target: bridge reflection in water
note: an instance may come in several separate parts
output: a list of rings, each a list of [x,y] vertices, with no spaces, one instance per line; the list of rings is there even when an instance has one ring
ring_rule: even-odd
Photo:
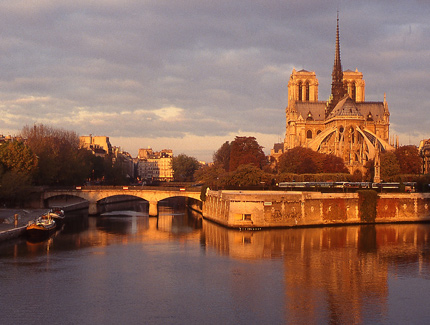
[[[224,309],[235,303],[232,309],[246,305],[259,315],[266,313],[279,316],[287,323],[387,323],[396,320],[395,313],[417,318],[418,322],[430,316],[425,300],[430,298],[430,224],[394,224],[313,228],[278,229],[255,231],[243,231],[228,229],[202,219],[198,214],[185,210],[173,210],[168,207],[160,206],[158,218],[143,214],[137,210],[136,214],[128,216],[108,215],[97,217],[83,218],[82,229],[71,229],[67,223],[63,233],[53,239],[52,250],[45,249],[51,242],[43,243],[40,249],[53,255],[60,248],[77,249],[99,246],[96,252],[100,254],[109,252],[108,246],[118,243],[124,253],[141,243],[141,251],[145,252],[163,242],[168,242],[178,260],[173,264],[180,267],[183,256],[177,247],[198,247],[186,261],[192,261],[197,264],[182,266],[193,280],[199,293],[192,292],[197,296],[207,294],[208,282],[213,282],[217,285],[210,288],[213,296],[207,296],[207,302],[220,305],[225,300]],[[405,278],[424,285],[411,289],[407,288],[401,294],[392,292],[408,283]],[[186,277],[181,268],[173,270],[159,270],[170,276],[174,272],[174,279]],[[153,262],[146,253],[146,259],[141,266],[137,255],[133,266],[137,271]],[[32,255],[39,248],[32,245]],[[143,281],[140,276],[134,281]],[[158,255],[156,261],[160,262]]]
[[[240,231],[225,228],[211,222],[199,219],[199,215],[189,211],[183,214],[161,213],[158,218],[131,218],[124,225],[124,219],[106,218],[89,220],[96,220],[98,232],[93,233],[105,239],[98,242],[111,242],[118,233],[123,234],[123,241],[140,242],[172,240],[176,239],[182,242],[198,242],[208,252],[215,252],[246,263],[264,260],[280,260],[283,264],[283,281],[278,285],[284,287],[285,310],[289,322],[312,323],[328,322],[335,323],[358,323],[374,318],[380,321],[388,311],[389,285],[390,277],[401,277],[403,268],[412,268],[417,276],[430,277],[430,247],[429,238],[430,224],[373,225],[313,228],[278,229],[255,231]],[[238,288],[241,296],[246,287],[251,288],[256,285],[251,277],[246,277],[250,282]],[[252,290],[246,293],[252,295]],[[399,263],[404,266],[398,268]]]

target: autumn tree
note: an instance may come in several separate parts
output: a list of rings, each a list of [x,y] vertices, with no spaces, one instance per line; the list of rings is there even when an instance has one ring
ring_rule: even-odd
[[[231,148],[232,145],[227,140],[213,155],[213,161],[214,165],[222,167],[225,171],[229,171],[230,160]]]
[[[255,137],[242,137],[236,136],[235,140],[231,144],[230,158],[229,165],[229,171],[233,171],[237,169],[240,165],[244,165],[251,164],[261,169],[267,164],[267,160],[265,155],[263,151],[263,147],[258,144]]]
[[[419,174],[421,171],[422,160],[419,154],[417,147],[412,145],[408,145],[406,146],[402,146],[396,149],[394,153],[398,161],[400,170],[399,173],[404,174]]]
[[[180,154],[177,156],[172,158],[172,162],[173,176],[175,181],[194,181],[194,174],[196,170],[200,167],[200,165],[196,158],[188,156],[184,154]]]
[[[312,149],[300,147],[296,147],[286,151],[279,159],[278,169],[280,173],[306,174],[325,173],[348,173],[348,169],[346,167],[342,158],[329,154],[325,154],[314,151]]]
[[[21,136],[26,139],[26,143],[38,157],[38,169],[35,178],[36,183],[40,185],[70,185],[82,183],[89,175],[91,170],[87,162],[82,160],[82,157],[87,157],[83,149],[79,149],[79,136],[74,132],[54,128],[40,124],[41,125],[25,126],[21,132]]]
[[[327,173],[347,173],[349,172],[344,163],[343,159],[332,154],[325,154],[325,156],[323,160],[322,172]]]

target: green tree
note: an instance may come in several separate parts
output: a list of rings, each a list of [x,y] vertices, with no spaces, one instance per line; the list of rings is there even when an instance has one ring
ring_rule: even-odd
[[[22,200],[27,194],[37,167],[37,157],[23,142],[17,141],[12,141],[0,146],[0,200],[12,206],[17,201]]]
[[[177,156],[172,158],[172,162],[173,176],[175,181],[194,181],[194,175],[195,171],[199,169],[200,165],[196,158],[188,156],[184,154],[180,154]]]
[[[19,172],[15,170],[9,170],[0,175],[0,201],[12,205],[20,201],[25,201],[26,197],[30,191],[31,179],[30,175],[25,173]]]
[[[255,138],[256,137],[242,137],[236,136],[235,140],[231,144],[231,148],[229,166],[229,171],[233,171],[237,169],[240,165],[244,165],[251,164],[261,169],[267,164],[267,160],[265,155],[263,151],[263,147],[259,145]]]
[[[261,182],[268,183],[270,184],[270,182],[267,178],[264,172],[259,168],[252,164],[248,164],[244,165],[242,164],[234,171],[230,173],[228,181],[229,186],[237,187],[241,187],[261,185]]]
[[[394,152],[390,151],[385,151],[387,152],[382,153],[380,157],[380,159],[381,179],[384,181],[388,181],[392,180],[392,178],[400,173],[400,166],[396,156]]]
[[[196,180],[208,186],[212,189],[218,189],[224,187],[227,182],[228,174],[223,167],[215,165],[201,167],[195,172],[194,176]]]
[[[113,160],[113,157],[107,156],[104,159],[103,182],[107,185],[116,185],[114,186],[122,185],[126,185],[130,182],[123,167],[123,157],[119,156]]]
[[[30,148],[22,142],[18,141],[10,141],[0,146],[0,163],[3,165],[4,169],[26,174],[32,176],[35,171],[37,167],[37,159],[36,155],[32,152]]]

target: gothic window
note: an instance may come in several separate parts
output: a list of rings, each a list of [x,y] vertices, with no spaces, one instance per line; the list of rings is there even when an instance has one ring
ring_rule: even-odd
[[[309,130],[307,132],[307,137],[308,139],[312,139],[312,132],[313,131]]]
[[[373,117],[370,111],[369,114],[367,116],[367,121],[373,121]]]
[[[355,82],[354,82],[351,87],[352,88],[351,91],[351,96],[354,101],[356,101],[356,86]]]
[[[350,129],[351,139],[351,143],[354,143],[355,142],[355,138],[354,129],[352,126]]]
[[[339,129],[339,141],[341,141],[343,135],[344,129],[342,125]]]
[[[318,130],[316,133],[318,136],[321,132],[321,130]]]
[[[310,96],[309,95],[309,82],[307,82],[305,83],[305,87],[306,95],[305,93],[306,99],[306,101],[309,101]]]
[[[301,101],[302,101],[302,82],[299,82],[298,85],[299,94],[297,95],[299,95],[298,98],[299,96],[298,100]]]

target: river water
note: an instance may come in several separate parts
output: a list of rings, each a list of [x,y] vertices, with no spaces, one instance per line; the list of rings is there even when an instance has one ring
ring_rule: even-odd
[[[410,224],[309,228],[255,231],[229,230],[204,220],[196,220],[194,214],[180,207],[160,206],[158,218],[148,218],[147,204],[133,209],[137,212],[108,213],[98,217],[89,217],[84,213],[68,214],[64,229],[48,240],[40,243],[32,243],[22,239],[0,244],[0,324],[286,324],[424,324],[430,321],[430,224]]]

